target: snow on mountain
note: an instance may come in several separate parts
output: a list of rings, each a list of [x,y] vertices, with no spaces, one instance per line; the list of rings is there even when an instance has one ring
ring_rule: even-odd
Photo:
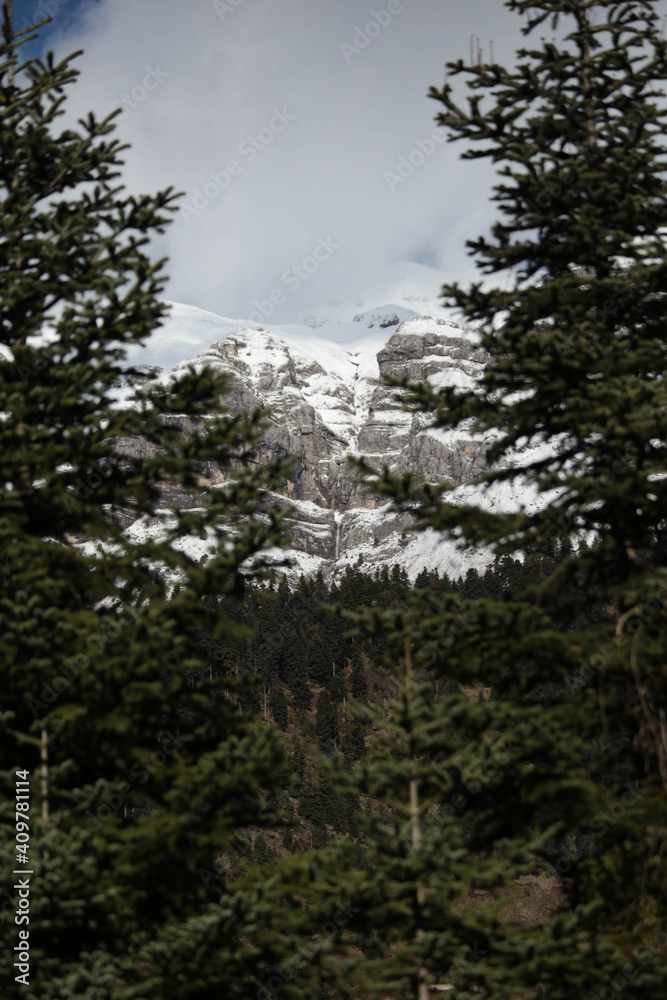
[[[134,366],[158,367],[163,370],[171,368],[185,358],[194,358],[203,351],[214,341],[221,340],[240,326],[240,321],[222,317],[193,306],[166,301],[170,311],[160,327],[152,334],[144,346],[133,345],[127,349],[127,362]]]
[[[353,301],[331,300],[320,304],[314,312],[304,312],[298,317],[300,322],[314,328],[340,322],[347,322],[350,317],[377,310],[379,303],[391,303],[392,310],[403,309],[414,315],[446,318],[452,312],[441,305],[440,297],[442,275],[439,269],[414,262],[399,262],[390,269],[384,278]]]
[[[420,318],[417,313],[403,307],[386,306],[355,315],[352,322],[362,323],[369,328],[377,327],[384,329],[397,326],[401,323]]]
[[[485,444],[464,428],[446,432],[427,428],[425,416],[403,410],[397,390],[383,384],[386,374],[429,380],[436,386],[451,385],[473,389],[483,373],[486,357],[476,332],[445,316],[425,316],[391,303],[355,314],[352,320],[334,319],[314,327],[306,324],[260,326],[214,315],[194,307],[171,303],[169,315],[143,348],[134,348],[128,360],[134,365],[159,366],[161,382],[176,379],[190,365],[209,365],[228,376],[229,393],[224,403],[233,410],[261,407],[271,410],[271,423],[263,438],[263,453],[296,456],[295,471],[276,502],[293,508],[292,576],[322,570],[328,577],[360,562],[366,569],[399,562],[413,579],[422,569],[437,568],[455,577],[471,566],[481,568],[491,560],[487,552],[462,551],[433,532],[413,533],[409,516],[397,514],[359,489],[348,461],[351,456],[364,456],[377,468],[387,465],[398,473],[411,470],[431,481],[444,480],[460,489],[462,503],[474,498],[484,505],[522,504],[528,495],[519,486],[498,488],[496,497],[467,485],[485,466]],[[218,469],[202,488],[214,489],[221,483]]]

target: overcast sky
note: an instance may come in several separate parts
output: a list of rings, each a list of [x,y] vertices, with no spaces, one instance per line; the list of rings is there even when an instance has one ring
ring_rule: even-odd
[[[435,266],[440,281],[475,277],[464,242],[486,231],[494,215],[489,199],[493,175],[488,163],[460,161],[461,144],[432,143],[433,120],[441,105],[425,96],[430,85],[442,85],[445,61],[468,57],[471,34],[486,50],[493,39],[496,62],[510,63],[521,40],[521,20],[506,10],[502,0],[26,0],[15,0],[16,25],[47,12],[54,17],[41,42],[61,56],[82,47],[80,82],[70,89],[69,107],[77,117],[93,110],[100,116],[116,105],[125,107],[118,132],[130,144],[123,178],[131,191],[150,193],[169,185],[185,192],[181,210],[157,250],[170,257],[167,297],[227,316],[247,317],[274,296],[273,321],[289,322],[323,301],[360,299],[402,260]]]

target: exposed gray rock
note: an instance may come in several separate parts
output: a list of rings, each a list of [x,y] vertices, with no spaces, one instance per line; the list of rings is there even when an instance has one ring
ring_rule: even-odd
[[[398,306],[387,305],[353,316],[353,322],[362,323],[369,328],[378,327],[382,329],[387,329],[398,325],[409,320],[419,318],[418,314],[407,308]]]
[[[373,561],[395,562],[403,559],[410,518],[391,513],[382,502],[365,494],[356,484],[356,472],[348,465],[351,455],[363,456],[376,467],[417,473],[427,480],[463,484],[484,469],[484,443],[463,431],[444,433],[427,429],[425,417],[402,409],[401,390],[384,384],[384,375],[405,376],[414,381],[428,379],[434,384],[473,387],[483,372],[486,357],[473,333],[451,322],[416,315],[409,310],[385,307],[353,318],[369,328],[388,328],[400,324],[377,353],[324,342],[288,339],[265,329],[242,329],[217,342],[194,360],[196,366],[207,364],[228,375],[229,392],[223,403],[232,411],[267,408],[272,416],[262,442],[262,455],[296,456],[294,473],[277,503],[294,505],[292,553],[315,558],[318,568],[330,571],[349,560],[351,553],[372,548]],[[220,472],[213,467],[203,470],[202,487],[222,481]],[[193,361],[183,361],[161,379],[174,378]],[[174,496],[164,500],[185,507],[186,499]],[[301,561],[301,568],[315,568]]]

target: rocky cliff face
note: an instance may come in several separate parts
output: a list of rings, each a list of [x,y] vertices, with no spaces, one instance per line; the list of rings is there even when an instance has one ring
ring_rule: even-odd
[[[413,577],[424,567],[437,566],[456,573],[461,559],[450,543],[438,546],[433,538],[405,532],[410,522],[361,492],[348,462],[350,456],[363,456],[377,468],[385,464],[397,471],[411,470],[432,481],[442,479],[462,485],[484,467],[483,443],[464,433],[444,433],[426,429],[423,416],[403,411],[396,389],[384,385],[384,375],[406,376],[415,380],[428,378],[433,385],[473,386],[483,372],[485,358],[474,333],[446,320],[421,317],[406,309],[387,307],[357,316],[351,324],[338,324],[330,333],[358,338],[349,344],[335,343],[307,328],[238,328],[216,341],[194,359],[196,365],[208,364],[227,374],[231,391],[225,402],[232,410],[262,407],[271,411],[271,422],[263,440],[265,455],[297,456],[295,471],[278,502],[294,506],[293,551],[297,572],[323,571],[329,575],[361,560],[369,569],[377,564],[400,562]],[[176,364],[162,379],[176,377],[193,359]],[[220,478],[211,470],[209,485]]]

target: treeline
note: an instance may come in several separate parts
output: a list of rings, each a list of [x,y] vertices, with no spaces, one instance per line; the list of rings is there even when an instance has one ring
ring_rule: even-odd
[[[243,831],[235,846],[238,855],[263,863],[278,855],[326,843],[331,837],[357,838],[356,812],[361,807],[358,798],[338,794],[331,785],[325,759],[339,753],[347,770],[366,757],[373,726],[365,707],[388,717],[390,703],[397,693],[404,666],[392,660],[386,633],[359,636],[343,613],[364,608],[406,608],[418,592],[427,592],[438,598],[451,593],[466,601],[509,600],[542,582],[570,552],[565,544],[548,556],[535,555],[521,561],[506,556],[481,572],[473,568],[457,580],[435,570],[421,572],[412,584],[402,566],[385,567],[372,574],[349,567],[338,581],[327,583],[321,573],[312,578],[302,577],[292,590],[283,576],[279,583],[250,587],[243,598],[225,597],[206,601],[228,623],[225,639],[200,638],[206,652],[207,672],[190,676],[193,687],[205,680],[226,679],[225,697],[236,700],[239,710],[283,730],[288,766],[275,777],[272,808],[292,825],[287,829]],[[460,690],[455,680],[432,676],[422,668],[418,673],[418,681],[430,683],[433,702],[446,690]],[[562,628],[575,628],[591,611],[578,606],[561,613]]]
[[[466,600],[498,600],[514,598],[547,577],[570,553],[566,544],[549,556],[536,555],[520,561],[506,556],[482,572],[471,567],[465,576],[455,579],[436,570],[420,572],[413,585],[402,566],[384,567],[372,574],[348,567],[339,581],[327,583],[320,572],[315,578],[302,577],[292,590],[283,576],[279,583],[251,587],[242,601],[231,596],[207,601],[232,627],[224,641],[202,638],[211,674],[241,681],[236,692],[241,710],[260,713],[285,731],[293,721],[302,729],[312,720],[321,749],[330,750],[339,745],[341,738],[340,716],[347,704],[372,703],[390,697],[396,665],[390,660],[386,635],[356,636],[342,612],[374,607],[382,609],[406,607],[416,591],[427,591],[437,598],[452,593]],[[600,612],[598,608],[579,605],[557,609],[562,629],[573,628]]]

